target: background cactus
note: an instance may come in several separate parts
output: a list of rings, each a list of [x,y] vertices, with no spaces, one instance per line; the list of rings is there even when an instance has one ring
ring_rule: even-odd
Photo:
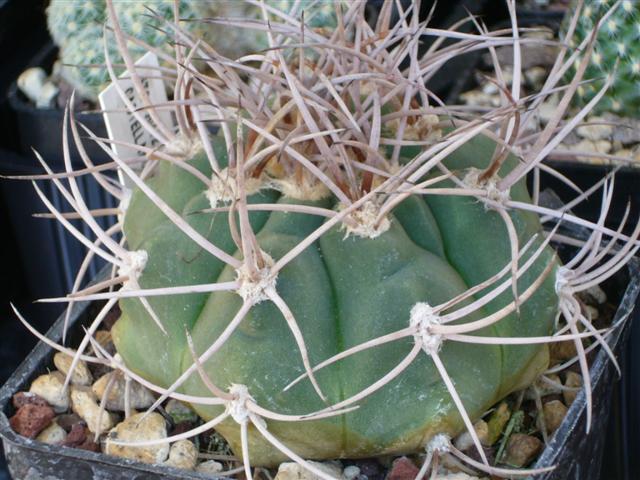
[[[47,24],[53,39],[60,49],[60,59],[59,74],[83,96],[95,100],[98,94],[109,82],[109,74],[104,66],[105,60],[103,37],[103,29],[108,17],[105,0],[51,0],[47,10]],[[126,32],[139,38],[154,47],[159,47],[170,53],[173,49],[168,44],[166,35],[156,20],[150,17],[151,11],[145,8],[144,2],[121,0],[114,2],[121,22]],[[182,18],[190,19],[203,18],[202,2],[180,2],[180,14]],[[153,2],[152,9],[159,15],[167,19],[173,19],[173,0],[162,0]],[[107,42],[110,57],[113,64],[122,63],[117,47],[111,42]],[[141,47],[130,43],[130,49],[135,58],[146,52]],[[182,25],[194,31],[200,24],[193,22],[186,22]]]
[[[610,112],[630,117],[637,117],[640,110],[640,34],[640,3],[628,0],[623,0],[603,23],[597,34],[591,60],[585,74],[585,79],[594,79],[595,81],[579,87],[576,99],[582,106],[591,100],[604,83],[607,75],[614,75],[614,80],[606,95],[597,105],[595,112]],[[616,3],[609,0],[586,0],[579,19],[574,36],[570,39],[569,44],[572,48],[578,47],[582,41],[589,37],[598,23]],[[575,10],[575,4],[568,14],[570,17]],[[563,28],[568,29],[568,20]],[[576,65],[581,60],[577,58]]]
[[[51,0],[47,10],[47,22],[50,33],[60,50],[59,74],[83,96],[95,100],[98,94],[110,81],[105,65],[103,37],[103,28],[108,16],[105,0]],[[220,52],[233,58],[264,48],[268,45],[265,33],[219,24],[209,24],[190,20],[218,17],[231,18],[261,18],[261,12],[258,7],[241,1],[196,0],[179,2],[180,18],[186,20],[180,24],[181,28],[204,38]],[[159,48],[168,53],[173,53],[173,37],[159,21],[151,16],[152,12],[167,20],[174,19],[173,0],[155,0],[149,3],[142,0],[115,0],[114,4],[123,30],[153,47]],[[311,27],[318,27],[335,25],[334,7],[331,1],[318,0],[303,5]],[[296,4],[295,0],[271,0],[265,3],[289,13]],[[123,63],[114,42],[106,42],[112,63]],[[136,58],[146,53],[146,49],[129,41],[130,52]]]
[[[527,193],[525,178],[587,113],[586,109],[571,117],[565,128],[557,128],[569,100],[563,102],[539,136],[526,129],[538,103],[557,90],[561,73],[548,79],[545,91],[521,99],[518,68],[500,106],[475,118],[466,110],[439,106],[424,87],[426,79],[437,73],[445,60],[474,48],[489,48],[513,42],[515,59],[522,38],[470,34],[418,56],[419,37],[424,31],[416,15],[402,15],[398,25],[389,25],[393,0],[387,0],[374,27],[365,22],[364,3],[352,3],[344,13],[344,32],[302,29],[295,18],[274,21],[272,28],[285,38],[247,64],[216,56],[208,59],[218,75],[215,79],[192,64],[173,66],[193,84],[195,96],[178,87],[173,107],[178,129],[152,129],[162,144],[154,149],[138,146],[144,167],[139,174],[130,167],[131,161],[111,153],[114,164],[136,188],[108,184],[97,169],[86,169],[121,201],[119,231],[103,232],[84,205],[67,160],[69,188],[55,176],[51,178],[96,235],[95,242],[71,230],[90,250],[88,256],[99,255],[113,263],[112,278],[81,291],[82,270],[70,301],[107,299],[75,354],[78,360],[92,342],[98,363],[108,364],[161,395],[152,409],[169,397],[190,403],[206,422],[192,431],[157,441],[170,442],[216,427],[244,461],[247,478],[252,478],[251,465],[272,465],[289,456],[323,478],[329,478],[303,458],[362,457],[427,450],[427,459],[444,451],[473,462],[448,444],[448,438],[467,428],[483,462],[473,464],[491,474],[507,475],[512,472],[490,466],[471,423],[506,394],[528,385],[547,368],[549,341],[573,340],[589,401],[589,371],[581,338],[590,337],[603,343],[576,295],[614,274],[637,251],[640,226],[631,238],[603,226],[606,210],[597,224],[538,205],[539,191]],[[540,220],[577,223],[593,232],[568,264],[561,265],[549,241],[577,243]],[[118,301],[123,314],[111,331],[119,356],[112,356],[90,338]],[[70,113],[70,132],[83,157],[81,128]],[[246,21],[246,28],[265,29],[267,22]],[[65,216],[40,195],[57,218]],[[108,142],[84,132],[108,151]],[[208,124],[219,126],[215,135],[204,126]],[[145,105],[151,119],[157,106]]]

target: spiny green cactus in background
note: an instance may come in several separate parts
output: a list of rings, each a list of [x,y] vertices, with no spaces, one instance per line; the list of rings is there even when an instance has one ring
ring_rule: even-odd
[[[105,0],[51,0],[47,10],[47,20],[49,31],[60,50],[59,54],[60,62],[58,73],[84,97],[95,100],[98,94],[109,82],[109,76],[106,68],[103,38],[103,28],[108,18]],[[164,32],[152,26],[163,28],[156,20],[150,17],[150,10],[146,9],[143,2],[124,0],[115,0],[114,4],[124,30],[154,47],[159,47],[168,53],[172,52],[168,37]],[[202,18],[201,2],[180,2],[180,18],[190,19]],[[152,2],[150,6],[157,14],[167,19],[173,19],[173,0],[161,0]],[[123,63],[114,42],[107,42],[110,59],[114,64]],[[130,52],[136,58],[145,53],[144,49],[130,42]],[[181,26],[194,31],[202,25],[195,22],[184,22]]]
[[[59,46],[65,45],[67,41],[77,36],[89,26],[94,26],[101,27],[106,20],[105,9],[105,2],[96,0],[92,1],[82,0],[51,0],[47,9],[47,22],[49,31],[55,43]]]
[[[608,75],[614,75],[614,80],[611,87],[596,107],[595,112],[611,112],[630,117],[640,117],[640,2],[628,0],[624,0],[603,23],[597,35],[590,63],[585,74],[585,79],[595,79],[596,81],[580,86],[576,100],[583,106],[599,91]],[[616,3],[612,0],[585,0],[582,12],[574,34],[569,43],[572,48],[576,48],[591,35],[599,21]],[[575,6],[566,14],[570,17],[575,10]],[[580,57],[575,62],[576,67],[581,59]],[[568,21],[564,23],[566,31]],[[576,73],[574,68],[571,73]]]
[[[110,81],[106,68],[100,66],[105,64],[103,37],[103,27],[108,18],[105,0],[51,0],[47,10],[48,28],[55,42],[60,47],[60,59],[59,74],[83,96],[95,100],[98,94]],[[189,20],[217,17],[228,18],[262,18],[259,7],[240,1],[184,0],[179,3],[180,18],[188,21],[181,22],[180,27],[205,39],[220,52],[233,58],[265,48],[268,44],[265,33],[216,24],[209,24]],[[167,53],[172,53],[173,32],[167,32],[166,27],[150,16],[152,11],[161,17],[170,20],[174,18],[174,0],[156,0],[149,2],[142,0],[113,0],[123,30],[153,47],[160,48]],[[331,1],[319,0],[302,4],[309,26],[318,27],[335,25],[335,6]],[[267,0],[267,4],[289,13],[296,4],[295,0]],[[115,42],[107,42],[111,63],[122,63]],[[147,52],[143,47],[130,42],[129,47],[134,59]]]
[[[87,351],[91,337],[118,302],[123,313],[110,331],[119,355],[113,356],[93,341],[94,362],[106,364],[159,393],[155,408],[170,397],[190,404],[207,423],[156,443],[171,442],[215,428],[244,462],[246,478],[252,478],[251,465],[276,465],[288,456],[326,480],[332,477],[303,460],[365,457],[427,451],[424,474],[433,455],[448,452],[495,476],[512,474],[489,465],[473,425],[497,400],[529,385],[548,368],[548,342],[572,340],[590,404],[589,375],[583,337],[601,338],[576,295],[613,275],[638,249],[639,226],[632,237],[574,216],[570,211],[546,209],[528,195],[526,177],[569,132],[550,122],[531,145],[527,119],[539,101],[559,90],[562,72],[551,77],[546,91],[523,98],[515,79],[501,106],[474,118],[467,110],[432,102],[425,80],[438,74],[443,62],[482,44],[488,49],[504,44],[506,36],[470,35],[453,43],[438,43],[421,57],[417,51],[424,26],[411,14],[390,26],[393,0],[386,0],[375,26],[366,23],[364,2],[349,5],[340,32],[308,29],[302,45],[296,18],[263,22],[247,19],[246,27],[261,31],[268,25],[290,42],[290,56],[275,44],[243,65],[216,54],[207,60],[224,72],[215,78],[192,64],[182,70],[195,91],[176,88],[176,101],[170,105],[177,120],[176,130],[150,128],[161,143],[151,149],[140,145],[142,172],[133,171],[130,158],[111,157],[130,184],[104,187],[120,200],[117,237],[100,229],[79,194],[72,171],[67,172],[72,193],[55,177],[56,185],[98,238],[94,241],[69,228],[91,251],[113,263],[112,278],[82,290],[83,270],[68,301],[107,300],[77,350],[76,361]],[[479,464],[452,447],[447,439],[468,430],[484,463]],[[545,224],[550,219],[592,229],[588,242]],[[565,265],[559,261],[550,241],[582,246]],[[70,115],[70,130],[82,156],[81,130]],[[102,171],[85,169],[105,185]],[[558,115],[567,114],[566,101],[558,107]],[[42,195],[55,216],[65,219]],[[109,152],[108,143],[89,135]],[[145,105],[151,117],[157,106]],[[317,61],[306,61],[307,49]],[[215,134],[203,125],[216,125]]]

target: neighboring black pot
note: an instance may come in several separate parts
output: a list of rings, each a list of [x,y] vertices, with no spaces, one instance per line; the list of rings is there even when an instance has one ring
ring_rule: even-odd
[[[541,456],[532,468],[538,468],[555,465],[557,469],[544,475],[535,476],[536,480],[595,480],[620,478],[607,474],[601,474],[603,461],[608,457],[618,458],[607,440],[607,433],[614,397],[613,393],[619,379],[615,368],[604,349],[600,349],[590,369],[592,385],[593,411],[591,430],[586,432],[586,416],[587,408],[585,391],[581,391],[571,406],[560,428],[557,430]],[[607,340],[616,357],[620,357],[626,348],[632,328],[637,329],[640,319],[636,308],[640,291],[640,263],[634,259],[629,266],[630,279],[613,320],[614,324],[626,317],[624,325],[614,331]],[[612,292],[607,292],[610,299]]]
[[[71,290],[76,272],[79,268],[85,253],[85,248],[57,221],[33,218],[32,214],[47,210],[36,194],[31,182],[1,179],[0,190],[10,215],[13,233],[21,255],[25,276],[33,298],[65,295]],[[32,175],[45,173],[32,150],[36,150],[56,173],[64,170],[62,135],[64,111],[56,108],[38,109],[31,105],[19,90],[15,81],[9,89],[9,102],[13,110],[18,133],[18,152],[0,149],[0,174],[8,176]],[[75,178],[89,209],[111,208],[116,206],[116,200],[105,192],[90,174]],[[57,56],[57,49],[50,42],[30,61],[29,66],[39,66],[49,71]],[[99,136],[107,137],[102,115],[98,113],[83,114],[79,112],[76,117]],[[71,210],[67,202],[50,181],[42,181],[39,185],[55,207],[62,211]],[[107,154],[93,142],[87,140],[84,145],[93,163],[99,164],[109,160]],[[71,145],[70,156],[74,169],[85,167],[75,148]],[[105,262],[97,258],[91,264],[88,278],[94,277]],[[74,225],[91,239],[93,235],[82,222],[72,221]],[[103,217],[97,220],[106,229],[116,221],[114,217]]]
[[[85,255],[85,247],[69,233],[58,221],[51,219],[34,218],[32,214],[48,211],[34,190],[32,183],[24,180],[0,179],[0,191],[12,224],[5,227],[12,229],[21,259],[22,271],[32,298],[39,298],[65,295],[71,291],[76,274]],[[42,174],[43,169],[35,165],[36,160],[33,153],[28,157],[0,149],[0,174],[9,176]],[[92,176],[79,176],[76,180],[89,209],[110,208],[117,206],[115,199],[102,189]],[[51,181],[40,181],[39,186],[59,211],[71,211],[70,207]],[[87,278],[93,278],[104,264],[103,260],[95,259],[90,265]],[[92,239],[92,233],[84,222],[74,220],[70,222],[81,232]],[[114,223],[115,219],[111,217],[102,217],[96,219],[103,228],[107,228]]]
[[[606,225],[611,228],[617,229],[624,216],[627,205],[631,208],[624,232],[630,234],[635,227],[640,213],[640,168],[622,167],[615,174],[615,180],[611,206],[607,216]],[[544,163],[571,180],[576,186],[585,191],[607,176],[612,174],[615,167],[611,165],[588,164],[576,161],[563,161],[546,161]],[[580,217],[592,221],[597,221],[601,209],[602,189],[598,189],[589,198],[572,208],[573,212]],[[577,193],[558,179],[541,171],[541,184],[557,193],[561,200],[565,203],[576,197]]]
[[[621,381],[615,388],[607,436],[608,454],[604,459],[601,479],[636,480],[640,478],[640,457],[637,453],[640,442],[640,410],[637,405],[640,394],[640,328],[640,312],[636,311],[633,316],[638,317],[633,323],[629,333],[630,339],[626,348],[620,352],[619,361],[623,372]],[[640,168],[623,167],[616,172],[612,201],[606,224],[609,228],[617,229],[624,216],[627,204],[631,207],[624,233],[630,234],[636,226],[640,213]],[[571,180],[584,191],[612,172],[615,166],[588,164],[571,161],[548,161],[546,163]],[[600,189],[589,198],[572,209],[580,217],[595,222],[600,211],[603,190]],[[559,180],[543,172],[541,176],[541,184],[555,191],[564,204],[575,197],[576,193]]]
[[[211,478],[195,473],[158,466],[153,466],[87,451],[44,444],[18,435],[10,427],[8,419],[13,413],[11,398],[17,392],[27,390],[34,379],[48,369],[52,363],[53,349],[41,342],[0,390],[0,432],[9,469],[14,479],[45,478],[51,480],[77,478],[108,478],[114,480],[198,479]],[[572,405],[562,426],[557,430],[535,467],[557,465],[556,471],[537,478],[544,480],[597,480],[604,447],[604,431],[606,427],[611,397],[614,368],[604,350],[599,350],[591,369],[594,399],[593,424],[590,432],[586,434],[586,404],[584,392],[580,393]],[[633,311],[640,289],[640,272],[637,262],[633,261],[629,267],[628,283],[616,293],[624,292],[613,322],[620,322]],[[83,334],[82,326],[88,324],[91,318],[91,305],[86,302],[75,306],[71,316],[71,344]],[[619,353],[623,348],[628,336],[630,321],[626,322],[609,337],[609,343],[614,353]],[[60,317],[46,336],[52,340],[60,342],[64,320]]]
[[[2,68],[0,68],[0,126],[0,145],[11,148],[15,148],[17,134],[14,123],[14,115],[10,110],[6,98],[6,94],[11,84],[25,67],[33,56],[48,40],[45,15],[44,13],[46,0],[0,0],[0,50],[2,54]]]
[[[9,103],[15,113],[18,130],[20,152],[30,158],[33,157],[32,149],[38,151],[54,170],[63,166],[63,154],[62,131],[64,115],[64,110],[60,108],[49,108],[43,109],[37,108],[31,104],[18,88],[17,83],[13,82],[8,93]],[[57,57],[58,51],[57,47],[51,43],[47,43],[30,62],[29,67],[40,67],[49,73]],[[106,128],[101,113],[78,111],[75,117],[99,137],[107,137]],[[95,142],[86,142],[85,147],[93,163],[103,163],[110,160],[108,156]],[[82,165],[81,160],[76,151],[72,147],[71,154],[73,164]]]

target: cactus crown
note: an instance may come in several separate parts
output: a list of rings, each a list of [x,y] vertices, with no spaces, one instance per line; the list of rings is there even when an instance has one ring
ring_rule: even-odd
[[[606,94],[595,108],[595,112],[611,112],[630,117],[636,117],[640,108],[640,89],[637,84],[640,78],[640,6],[638,2],[625,0],[616,4],[612,1],[588,0],[584,2],[574,33],[570,38],[569,45],[577,49],[582,42],[588,41],[593,32],[597,32],[594,37],[594,47],[590,54],[590,62],[583,77],[592,81],[578,87],[577,102],[583,105],[590,101],[602,87],[608,76],[612,76],[612,83]],[[577,57],[572,72],[574,72],[582,57]],[[576,14],[577,4],[570,12],[571,17]],[[570,27],[567,20],[564,28],[565,34]],[[593,30],[600,21],[601,29]]]
[[[167,106],[145,105],[151,122],[131,111],[162,144],[158,149],[139,148],[141,158],[123,159],[112,153],[112,166],[130,179],[134,191],[113,184],[83,151],[81,132],[110,152],[108,144],[78,123],[71,111],[63,134],[66,142],[70,132],[90,174],[121,201],[118,224],[108,231],[101,229],[84,203],[67,158],[67,183],[48,175],[95,234],[95,240],[86,238],[38,191],[51,212],[89,249],[87,259],[98,255],[115,265],[111,279],[82,290],[83,268],[71,296],[58,301],[107,300],[74,356],[113,366],[161,395],[152,410],[169,397],[190,403],[207,422],[201,428],[163,441],[176,441],[215,426],[243,459],[248,479],[252,465],[270,465],[288,456],[323,478],[328,475],[305,460],[426,450],[429,457],[450,453],[493,475],[512,473],[489,465],[471,422],[495,401],[530,383],[547,368],[547,343],[562,340],[575,341],[589,399],[588,367],[581,337],[605,343],[581,308],[576,295],[619,270],[638,248],[639,227],[631,237],[574,216],[567,208],[557,211],[539,205],[537,189],[530,198],[523,180],[528,172],[544,167],[543,160],[588,113],[587,107],[558,129],[569,99],[582,77],[575,75],[555,116],[538,135],[531,135],[531,113],[556,88],[575,57],[558,57],[558,67],[537,96],[520,98],[520,45],[528,40],[518,36],[514,1],[508,1],[514,25],[510,35],[435,30],[418,20],[419,2],[413,3],[394,26],[390,20],[395,1],[387,0],[373,26],[364,19],[364,2],[335,6],[335,29],[317,29],[303,23],[299,2],[287,13],[257,0],[263,20],[215,19],[210,23],[266,32],[270,48],[241,59],[229,58],[178,26],[167,24],[177,41],[172,108],[178,121],[176,129],[161,124],[156,111]],[[424,84],[447,60],[470,49],[491,49],[501,45],[514,45],[514,83],[505,86],[500,65],[495,65],[503,105],[480,115],[442,103]],[[574,257],[562,267],[549,242],[577,243],[553,227],[559,221],[583,225],[593,232]],[[91,338],[106,314],[118,301],[124,313],[112,330],[119,354],[113,357]],[[479,464],[455,449],[447,439],[467,428],[483,460]],[[419,55],[419,39],[425,34],[456,40],[448,46],[440,42]],[[119,45],[125,37],[116,18],[112,18]],[[605,180],[604,218],[612,190]],[[209,70],[199,69],[192,59],[204,60]],[[90,343],[97,356],[85,355]],[[119,290],[95,293],[118,284]],[[131,64],[130,51],[119,52]]]

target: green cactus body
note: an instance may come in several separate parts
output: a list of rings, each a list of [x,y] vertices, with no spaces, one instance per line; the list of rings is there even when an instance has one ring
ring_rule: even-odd
[[[608,75],[614,75],[613,84],[595,108],[595,112],[611,112],[630,117],[636,117],[640,108],[640,41],[640,3],[634,1],[624,0],[603,24],[597,35],[590,63],[585,73],[585,79],[595,79],[591,83],[579,86],[576,99],[581,105],[587,104],[602,87]],[[573,37],[569,42],[572,47],[577,48],[584,39],[590,36],[598,22],[615,3],[611,0],[586,0]],[[577,58],[575,65],[579,64],[581,58]],[[572,14],[576,9],[571,9],[568,15]],[[573,68],[571,75],[576,72]]]
[[[278,273],[276,288],[293,313],[301,329],[313,365],[365,341],[408,327],[411,309],[418,303],[441,304],[495,274],[510,261],[509,241],[504,223],[497,213],[487,209],[474,198],[439,196],[412,196],[392,211],[389,229],[375,238],[347,235],[340,225],[332,228]],[[365,457],[388,453],[419,451],[435,433],[458,434],[463,428],[462,420],[431,358],[421,351],[412,364],[388,385],[358,402],[359,408],[342,416],[305,422],[268,421],[269,431],[304,458]],[[168,333],[165,337],[136,298],[121,300],[122,316],[112,330],[116,347],[130,369],[167,388],[193,361],[185,332],[190,332],[198,355],[207,349],[230,323],[242,304],[241,296],[233,291],[148,298]],[[260,406],[283,414],[302,415],[327,407],[306,379],[284,392],[283,388],[304,372],[299,350],[283,316],[270,300],[256,304],[234,333],[203,367],[214,383],[225,390],[234,384],[244,384]],[[139,281],[144,288],[162,287],[236,280],[236,272],[198,247],[156,208],[141,191],[135,191],[123,225],[131,250],[145,250],[150,258]],[[547,365],[547,346],[472,345],[446,340],[439,354],[471,418],[477,418],[489,407],[510,392],[530,383]],[[176,167],[163,162],[148,185],[203,236],[230,254],[236,252],[226,214],[200,212],[209,206],[203,183]],[[360,352],[317,372],[317,380],[330,405],[354,395],[386,375],[404,359],[415,345],[410,337]],[[558,303],[552,274],[514,314],[472,335],[511,337],[543,336],[551,334]],[[250,220],[261,248],[276,261],[325,221],[321,217],[298,213],[250,211]],[[461,172],[471,168],[486,168],[496,145],[481,137],[466,144],[444,162],[448,168]],[[252,465],[274,465],[285,458],[250,425],[249,447]],[[510,212],[522,245],[542,230],[536,216],[520,211]],[[548,247],[520,280],[517,287],[522,293],[555,258],[553,250]],[[249,196],[248,203],[302,203],[267,188]],[[236,452],[240,453],[240,427],[230,418],[217,427]],[[496,311],[513,301],[510,289],[464,321],[471,321]],[[196,372],[180,389],[191,395],[211,395]],[[205,420],[219,415],[224,407],[193,406]],[[525,202],[530,201],[523,183],[511,187],[511,198]],[[190,161],[206,175],[211,175],[203,154]],[[327,208],[340,208],[330,197],[306,203]],[[543,240],[538,238],[523,257],[521,265]],[[217,142],[218,158],[224,158],[225,147]],[[515,158],[508,159],[502,173],[514,166]]]

